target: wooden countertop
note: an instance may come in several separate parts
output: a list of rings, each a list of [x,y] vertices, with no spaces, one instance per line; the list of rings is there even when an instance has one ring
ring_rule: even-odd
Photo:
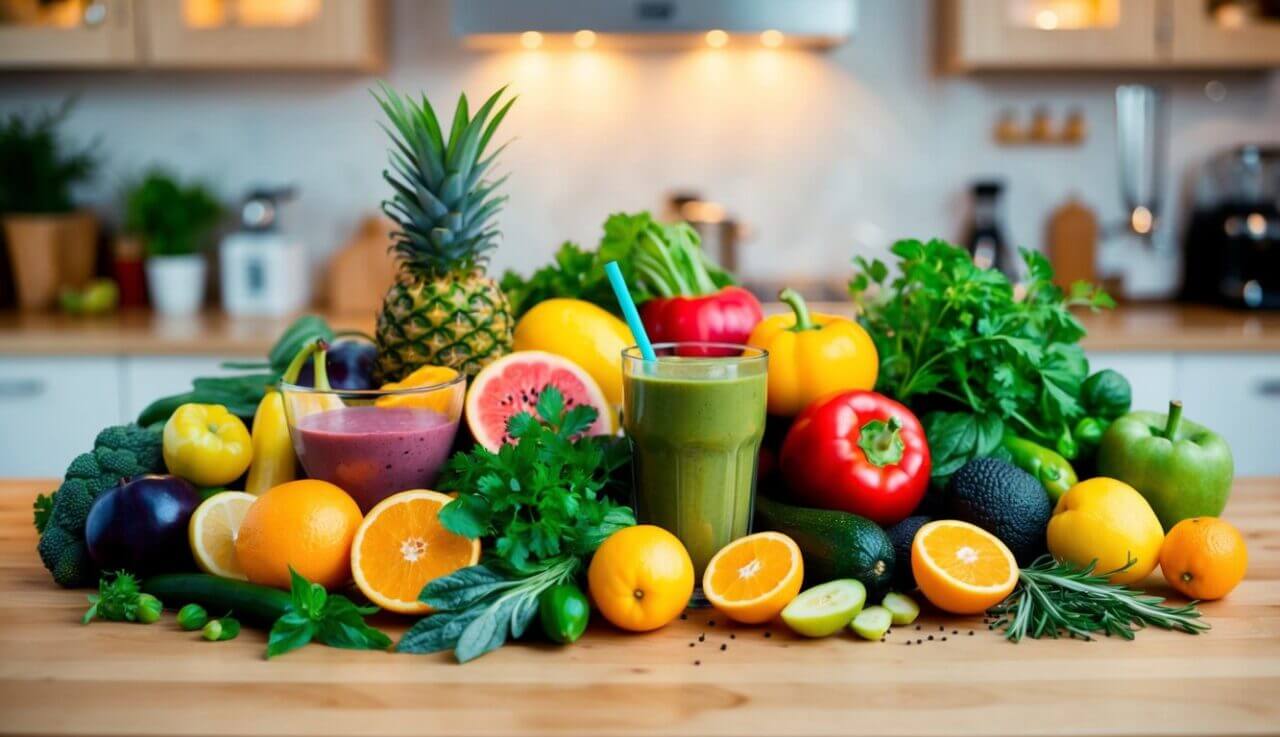
[[[234,641],[213,644],[177,629],[170,614],[153,626],[99,622],[80,626],[86,592],[58,589],[37,559],[30,509],[32,497],[52,482],[0,482],[0,733],[42,734],[395,735],[424,734],[616,735],[631,734],[783,735],[790,734],[927,735],[1135,734],[1224,735],[1277,733],[1280,720],[1280,479],[1239,480],[1226,514],[1246,535],[1251,556],[1248,577],[1228,599],[1201,606],[1213,630],[1198,637],[1155,629],[1140,632],[1135,640],[1006,642],[973,618],[944,617],[927,610],[918,625],[894,630],[886,643],[863,642],[848,635],[813,641],[795,638],[783,628],[736,627],[703,609],[655,633],[628,636],[597,622],[575,646],[511,645],[462,667],[445,654],[424,656],[344,651],[315,645],[270,662],[264,660],[265,635],[247,629]],[[397,638],[406,624],[381,614],[376,622]],[[1158,573],[1148,582],[1152,590],[1167,593]],[[907,638],[935,639],[906,647]]]
[[[161,318],[147,311],[126,311],[116,315],[93,318],[79,318],[56,314],[0,313],[0,355],[204,355],[224,357],[262,357],[291,320],[287,318],[231,318],[212,311],[189,318]],[[1201,306],[1165,304],[1159,305],[1127,305],[1105,313],[1084,313],[1079,316],[1089,332],[1083,345],[1095,351],[1280,352],[1280,312],[1254,313]],[[337,328],[372,331],[374,319],[372,315],[326,316]],[[814,310],[851,314],[849,303],[814,303]],[[786,309],[780,304],[766,304],[766,312],[773,313]]]

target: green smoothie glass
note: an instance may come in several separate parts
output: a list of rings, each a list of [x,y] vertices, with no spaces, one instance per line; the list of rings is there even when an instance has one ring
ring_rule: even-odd
[[[637,346],[623,351],[623,424],[632,448],[634,505],[638,522],[657,525],[675,534],[687,548],[695,569],[694,605],[704,604],[700,585],[702,574],[713,555],[731,541],[750,533],[758,457],[766,419],[767,351],[749,346],[717,343],[655,343],[656,360],[645,360]]]

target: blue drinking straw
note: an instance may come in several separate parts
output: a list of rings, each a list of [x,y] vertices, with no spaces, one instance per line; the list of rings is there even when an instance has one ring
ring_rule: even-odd
[[[616,261],[610,261],[605,266],[605,271],[627,323],[636,340],[644,359],[651,361],[656,361],[656,355],[646,332],[624,278]]]

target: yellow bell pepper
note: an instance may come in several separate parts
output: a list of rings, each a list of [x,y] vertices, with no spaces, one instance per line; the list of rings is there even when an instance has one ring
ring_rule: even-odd
[[[792,313],[767,317],[752,332],[747,343],[768,351],[768,410],[770,414],[787,417],[797,415],[812,401],[835,392],[856,389],[869,390],[874,387],[878,374],[878,352],[869,334],[855,321],[840,316],[810,313],[803,299],[793,289],[783,289],[778,298],[792,307]]]
[[[202,487],[222,486],[240,477],[250,465],[253,453],[250,434],[242,421],[221,405],[188,403],[179,407],[168,420],[163,431],[162,449],[167,468],[172,473]]]
[[[283,397],[278,390],[270,389],[255,410],[252,432],[252,460],[245,488],[249,494],[259,495],[279,484],[294,480],[296,476],[296,459],[287,423]]]

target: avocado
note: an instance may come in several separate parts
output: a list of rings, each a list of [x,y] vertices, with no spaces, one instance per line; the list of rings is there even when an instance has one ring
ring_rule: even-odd
[[[896,561],[902,561],[902,565],[896,565],[893,580],[894,589],[901,592],[911,592],[917,587],[910,563],[911,559],[911,548],[916,532],[925,524],[932,521],[932,517],[925,515],[915,515],[904,519],[887,530],[887,534],[893,546]]]
[[[1027,565],[1046,550],[1045,533],[1052,510],[1043,486],[1032,475],[1005,461],[993,458],[981,458],[970,461],[955,473],[948,483],[946,499],[948,513],[954,518],[971,523],[993,534],[1008,546],[1020,565]]]
[[[791,537],[800,548],[804,559],[806,587],[840,578],[854,578],[866,587],[869,599],[877,600],[889,589],[895,566],[894,547],[885,532],[873,522],[863,517],[849,513],[792,506],[758,495],[755,506],[756,529],[778,531]]]

